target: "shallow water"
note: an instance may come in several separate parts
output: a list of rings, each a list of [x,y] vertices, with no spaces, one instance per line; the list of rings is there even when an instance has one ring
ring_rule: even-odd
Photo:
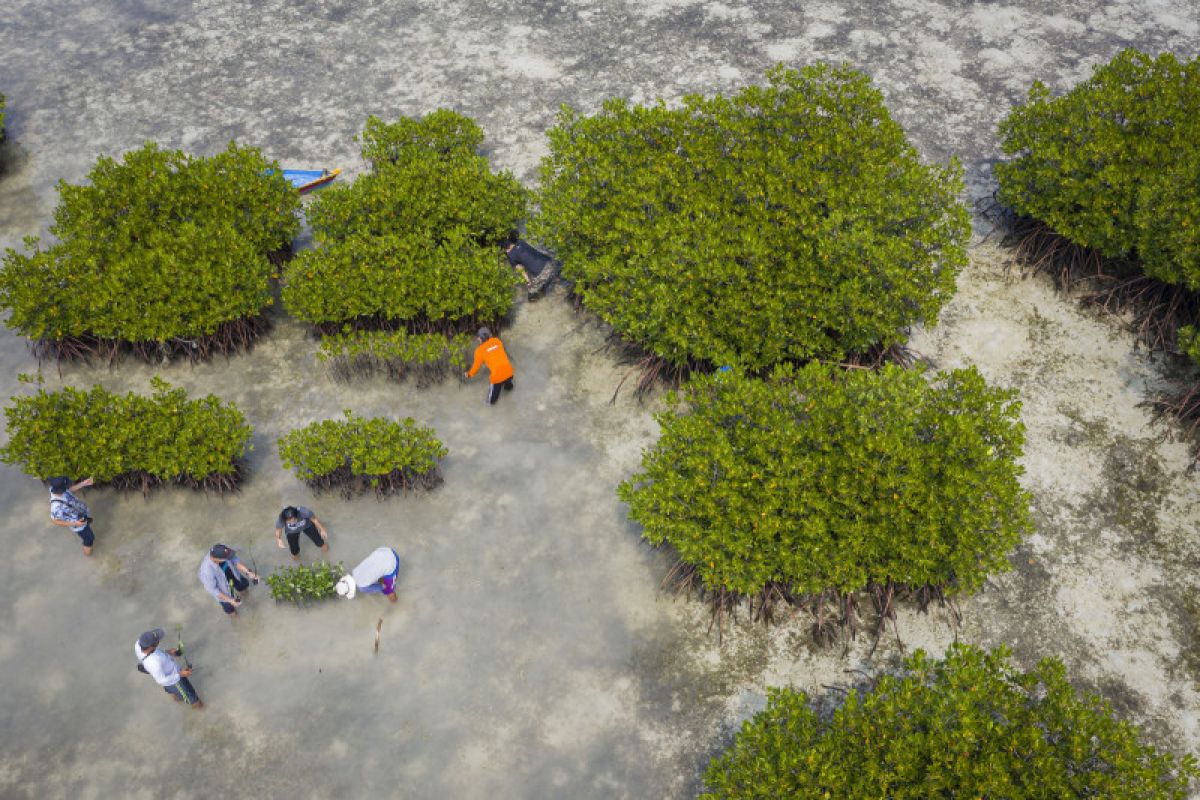
[[[433,386],[330,380],[300,327],[284,319],[252,354],[197,365],[47,368],[47,383],[147,390],[151,375],[238,402],[257,430],[243,493],[225,499],[172,490],[143,497],[88,490],[99,541],[93,560],[82,559],[71,533],[47,524],[44,490],[13,467],[0,467],[0,539],[8,555],[0,569],[0,675],[0,795],[10,797],[192,796],[235,789],[269,797],[688,797],[707,756],[727,743],[732,725],[762,705],[762,687],[788,681],[812,690],[847,680],[845,669],[893,664],[901,649],[889,638],[870,659],[861,639],[847,654],[807,646],[801,621],[768,632],[740,625],[718,645],[702,608],[656,592],[669,559],[643,546],[612,491],[654,436],[653,405],[607,401],[623,373],[596,326],[564,305],[560,293],[518,310],[504,337],[517,368],[517,390],[488,410],[481,382]],[[531,183],[559,103],[591,110],[613,93],[639,100],[735,88],[773,64],[845,59],[869,72],[925,157],[963,159],[972,200],[990,196],[995,124],[1036,77],[1062,90],[1127,44],[1195,55],[1200,37],[1193,0],[987,4],[898,2],[730,4],[665,0],[644,3],[114,2],[8,1],[0,11],[0,91],[9,97],[9,169],[0,180],[0,248],[48,226],[58,180],[79,181],[99,154],[118,154],[147,140],[209,154],[236,137],[290,166],[362,169],[353,138],[368,115],[418,114],[446,105],[480,121],[493,162]],[[957,298],[916,345],[946,366],[977,362],[989,378],[1021,387],[1030,434],[1026,484],[1035,494],[1040,530],[1014,557],[1016,568],[965,605],[964,639],[1013,642],[1021,664],[1051,653],[1065,658],[1081,686],[1100,691],[1177,753],[1197,747],[1194,597],[1196,500],[1183,446],[1160,443],[1136,404],[1163,378],[1117,327],[1079,313],[1042,283],[1005,272],[1004,253],[978,246]],[[381,543],[395,546],[405,561],[397,606],[373,596],[302,610],[274,606],[260,587],[232,627],[196,583],[195,567],[215,540],[246,548],[264,572],[285,560],[270,531],[284,503],[310,504],[331,530],[332,556],[351,566]],[[382,502],[310,496],[278,463],[274,442],[284,430],[343,410],[414,417],[434,427],[450,449],[441,489]],[[205,711],[179,710],[133,666],[130,644],[142,629],[181,623]],[[955,636],[944,616],[903,615],[904,645],[942,649]],[[22,391],[14,375],[38,367],[18,337],[0,332],[0,382],[5,395]],[[384,618],[380,654],[371,653],[376,620]]]

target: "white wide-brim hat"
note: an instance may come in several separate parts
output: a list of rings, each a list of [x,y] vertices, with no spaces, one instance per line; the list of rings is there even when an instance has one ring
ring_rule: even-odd
[[[354,599],[357,589],[356,583],[351,576],[347,575],[339,579],[335,587],[338,594],[347,599]]]

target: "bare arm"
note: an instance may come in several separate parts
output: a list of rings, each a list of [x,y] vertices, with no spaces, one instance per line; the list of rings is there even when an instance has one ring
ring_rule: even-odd
[[[311,519],[321,535],[323,541],[327,543],[328,539],[328,532],[316,516],[314,515]]]
[[[70,487],[69,491],[74,492],[80,489],[92,486],[94,483],[94,477],[89,477],[78,482]]]

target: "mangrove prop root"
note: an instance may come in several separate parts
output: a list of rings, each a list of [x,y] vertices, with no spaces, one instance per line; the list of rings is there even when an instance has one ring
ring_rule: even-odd
[[[341,382],[350,382],[357,378],[367,378],[377,375],[382,375],[393,382],[403,382],[411,375],[415,377],[418,388],[423,388],[442,381],[450,372],[450,354],[446,353],[443,357],[434,362],[419,364],[408,362],[399,358],[387,358],[361,352],[352,356],[339,355],[329,359],[328,363],[333,377]]]
[[[1058,289],[1067,293],[1083,282],[1092,288],[1081,296],[1081,302],[1109,314],[1131,314],[1130,326],[1139,341],[1154,350],[1173,350],[1177,328],[1200,321],[1200,296],[1183,286],[1167,284],[1145,275],[1136,261],[1126,258],[1106,258],[1097,251],[1072,243],[1041,222],[1027,217],[1017,217],[1011,222],[1006,242],[1015,243],[1017,261],[1034,271],[1051,275]]]
[[[331,473],[306,479],[305,483],[317,493],[339,491],[347,500],[372,490],[380,500],[390,495],[421,489],[430,490],[441,484],[443,480],[439,470],[435,468],[425,473],[417,473],[409,469],[400,469],[381,475],[361,475],[352,473],[349,465],[345,464]]]
[[[271,324],[269,318],[260,315],[223,323],[211,334],[190,338],[178,337],[161,341],[130,341],[95,337],[90,335],[74,336],[52,339],[30,339],[30,348],[40,364],[44,361],[90,363],[94,357],[110,366],[126,354],[151,364],[184,359],[194,363],[209,360],[215,356],[249,351],[258,338],[270,330]]]
[[[349,333],[378,332],[405,332],[413,335],[436,334],[451,338],[456,335],[464,333],[474,335],[481,326],[486,326],[495,331],[499,330],[501,320],[470,317],[453,320],[441,319],[434,321],[421,318],[408,320],[387,318],[378,316],[368,316],[342,321],[319,323],[311,326],[311,333],[317,337]]]
[[[169,485],[174,485],[205,493],[212,492],[219,495],[238,492],[245,472],[244,464],[239,461],[235,466],[234,471],[228,474],[219,474],[215,473],[199,478],[187,475],[181,475],[170,477],[162,477],[140,470],[123,473],[112,478],[106,483],[119,491],[138,491],[145,496],[154,488]]]
[[[918,587],[909,587],[890,580],[884,583],[871,583],[860,592],[844,592],[831,588],[816,594],[796,595],[786,584],[771,582],[754,594],[744,595],[722,587],[714,589],[705,587],[696,566],[678,558],[661,581],[660,588],[690,598],[693,594],[710,605],[711,614],[707,630],[711,633],[715,627],[719,638],[723,637],[727,621],[735,620],[738,607],[745,605],[749,620],[767,625],[789,620],[798,613],[807,612],[811,617],[810,635],[819,645],[830,645],[842,640],[848,646],[861,628],[869,628],[872,639],[871,654],[891,621],[898,644],[903,648],[899,633],[896,605],[898,599],[914,599],[920,611],[927,612],[931,604],[948,609],[955,627],[961,622],[961,612],[946,593],[948,587],[929,584]],[[866,601],[874,615],[869,625],[864,625],[863,611]],[[791,609],[783,618],[782,609]]]

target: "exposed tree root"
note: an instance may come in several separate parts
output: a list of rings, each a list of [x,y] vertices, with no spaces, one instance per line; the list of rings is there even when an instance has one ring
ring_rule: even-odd
[[[360,378],[381,375],[392,381],[401,382],[411,377],[415,379],[417,386],[422,388],[443,381],[451,372],[449,356],[433,362],[421,363],[410,362],[400,358],[389,358],[367,353],[360,353],[352,356],[337,356],[329,359],[328,363],[332,375],[336,380],[347,382]]]
[[[194,363],[209,360],[215,356],[249,351],[257,339],[271,329],[271,322],[266,316],[260,315],[221,324],[214,333],[193,338],[178,337],[161,341],[131,341],[101,338],[89,335],[56,339],[29,340],[30,347],[40,364],[44,361],[81,361],[90,364],[93,358],[110,365],[127,354],[149,363],[164,362],[179,359],[186,359]]]
[[[201,478],[185,475],[180,475],[168,478],[153,475],[140,469],[122,474],[111,479],[108,484],[119,491],[139,491],[145,496],[153,489],[161,486],[175,485],[206,493],[211,492],[221,495],[240,491],[240,484],[244,476],[244,464],[240,461],[236,464],[233,473],[223,474],[214,473]]]
[[[394,332],[403,331],[410,334],[438,334],[449,338],[462,333],[474,335],[480,327],[485,326],[498,333],[503,320],[497,320],[468,317],[452,320],[443,319],[434,321],[424,319],[404,320],[372,316],[337,322],[320,323],[312,326],[313,335],[319,336],[363,332]]]
[[[399,469],[383,475],[361,475],[352,473],[348,463],[333,472],[313,478],[306,479],[305,483],[316,492],[338,492],[347,499],[373,490],[379,500],[391,495],[419,489],[431,490],[444,482],[439,470],[435,468],[425,473],[416,473],[409,469]]]
[[[744,595],[725,588],[711,589],[704,587],[695,565],[678,559],[662,580],[659,588],[692,598],[693,594],[710,605],[711,613],[708,631],[716,627],[720,641],[728,622],[735,619],[737,610],[744,605],[750,620],[768,625],[789,620],[803,611],[811,615],[810,635],[817,644],[826,646],[841,642],[847,647],[864,625],[863,601],[868,598],[874,615],[870,628],[873,654],[890,621],[898,643],[903,650],[898,628],[896,604],[897,599],[914,599],[920,612],[926,613],[934,603],[950,612],[952,624],[957,628],[961,621],[959,609],[946,594],[947,586],[926,585],[919,587],[910,587],[890,581],[883,584],[870,583],[862,592],[845,592],[829,589],[814,595],[796,595],[785,585],[774,581],[753,595]]]

